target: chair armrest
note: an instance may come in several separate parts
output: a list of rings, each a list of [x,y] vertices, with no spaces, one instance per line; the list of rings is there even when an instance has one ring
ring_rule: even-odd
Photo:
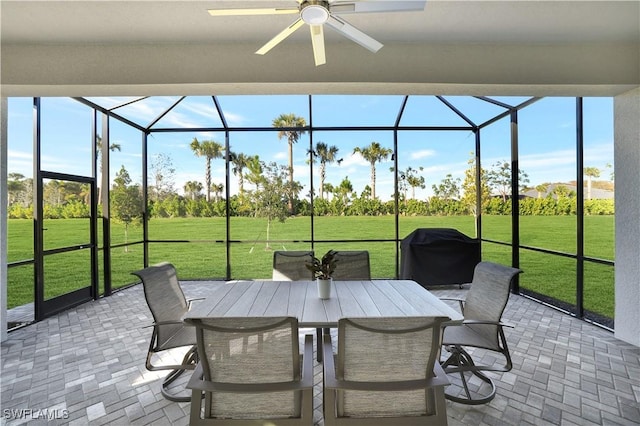
[[[500,321],[496,322],[497,321],[479,320],[465,320],[460,324],[463,325],[494,325],[504,327],[515,328],[515,326],[510,324],[504,323]]]
[[[141,328],[158,327],[156,326],[169,325],[185,325],[184,321],[178,320],[173,320],[169,321],[165,321],[155,322],[150,325],[144,326]]]
[[[197,298],[187,299],[188,309],[189,310],[191,309],[192,303],[196,301],[205,300],[204,296],[199,298]]]
[[[441,297],[440,300],[445,301],[457,301],[459,304],[460,310],[463,314],[464,312],[464,304],[465,300],[461,298],[449,297]]]
[[[301,384],[306,387],[311,387],[312,389],[314,384],[313,361],[313,335],[307,334],[305,337],[303,354],[302,359],[302,369]]]
[[[245,393],[268,392],[295,391],[301,391],[313,388],[313,335],[305,335],[305,347],[303,355],[303,361],[302,376],[300,380],[277,382],[253,383],[240,383],[218,382],[208,381],[204,379],[204,372],[201,363],[198,363],[186,387],[190,389],[211,392],[228,392]]]
[[[327,379],[327,375],[330,374],[335,377],[335,363],[333,351],[331,335],[329,334],[323,334],[322,348],[323,352],[323,367],[325,384]]]
[[[335,364],[330,335],[324,335],[323,342],[323,359],[324,387],[328,389],[353,390],[366,391],[402,391],[419,389],[423,389],[428,387],[445,386],[449,385],[450,383],[441,366],[436,362],[434,365],[434,377],[423,379],[410,380],[388,381],[359,381],[343,380],[337,379],[335,372]]]

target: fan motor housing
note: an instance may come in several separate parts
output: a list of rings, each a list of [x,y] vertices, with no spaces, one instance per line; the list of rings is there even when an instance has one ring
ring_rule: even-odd
[[[300,17],[307,25],[323,25],[329,18],[329,3],[325,0],[305,0],[300,5]]]

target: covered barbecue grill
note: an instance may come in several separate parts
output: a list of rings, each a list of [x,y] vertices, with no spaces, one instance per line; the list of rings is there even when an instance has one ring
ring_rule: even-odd
[[[420,228],[415,230],[401,241],[401,260],[400,279],[413,279],[424,287],[440,285],[469,283],[472,279],[474,268],[481,261],[480,243],[478,239],[472,238],[454,229],[444,228]]]

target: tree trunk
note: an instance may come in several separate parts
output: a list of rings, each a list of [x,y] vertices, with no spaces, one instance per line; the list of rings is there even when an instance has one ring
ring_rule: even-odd
[[[376,193],[375,189],[376,183],[376,176],[375,163],[372,163],[371,166],[371,181],[372,185],[371,192],[372,199],[376,199]]]
[[[293,188],[293,140],[289,139],[289,178],[290,188]],[[293,198],[291,193],[289,194],[288,205],[288,209],[290,214],[293,214]]]
[[[270,218],[267,218],[267,225],[266,236],[266,240],[265,251],[271,249],[270,244],[269,246],[270,236]]]
[[[206,177],[205,177],[207,189],[207,202],[211,202],[211,195],[210,197],[211,189],[211,159],[207,157],[206,168]]]
[[[326,169],[326,164],[327,163],[321,162],[320,169],[320,184],[319,191],[321,200],[322,199],[324,198],[324,184]]]

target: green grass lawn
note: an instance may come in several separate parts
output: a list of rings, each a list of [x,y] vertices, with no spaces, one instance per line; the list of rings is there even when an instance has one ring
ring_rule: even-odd
[[[224,218],[152,219],[149,224],[149,235],[151,240],[189,240],[189,243],[150,243],[150,264],[165,261],[175,263],[181,279],[223,279],[226,275],[226,226]],[[309,240],[311,233],[310,217],[293,217],[282,223],[272,224],[269,245],[266,241],[266,221],[262,219],[232,217],[230,224],[231,239],[235,241],[230,248],[231,277],[235,279],[252,278],[271,278],[272,250],[293,250],[310,249],[310,244],[290,241]],[[575,305],[576,260],[522,249],[520,253],[521,267],[525,272],[520,278],[521,287]],[[348,217],[316,217],[314,223],[315,240],[392,240],[396,238],[394,216]],[[522,216],[520,220],[520,241],[522,245],[575,253],[576,241],[576,218],[572,216]],[[89,284],[88,250],[48,256],[45,264],[46,298],[52,297]],[[613,267],[588,262],[585,268],[585,307],[593,312],[613,318]],[[396,246],[395,242],[341,242],[315,243],[315,252],[321,254],[330,249],[365,249],[370,251],[373,278],[395,277],[396,271]],[[587,216],[585,220],[585,255],[597,258],[612,260],[614,251],[614,216]],[[87,219],[61,219],[46,221],[45,249],[89,242],[89,224]],[[120,287],[137,281],[129,272],[143,267],[143,245],[112,248],[112,286]],[[467,216],[421,217],[399,217],[399,234],[400,240],[416,228],[442,227],[454,228],[470,236],[475,235],[473,218]],[[8,262],[33,258],[33,221],[11,219],[8,228]],[[9,268],[8,302],[11,307],[33,301],[33,265]],[[482,216],[483,238],[507,242],[511,241],[511,218],[507,216]],[[507,264],[511,262],[510,247],[486,242],[482,245],[483,259]],[[125,240],[124,226],[112,223],[112,245],[124,244]],[[127,241],[131,243],[142,240],[142,229],[138,226],[129,228]],[[100,257],[100,274],[102,278],[102,251]]]

